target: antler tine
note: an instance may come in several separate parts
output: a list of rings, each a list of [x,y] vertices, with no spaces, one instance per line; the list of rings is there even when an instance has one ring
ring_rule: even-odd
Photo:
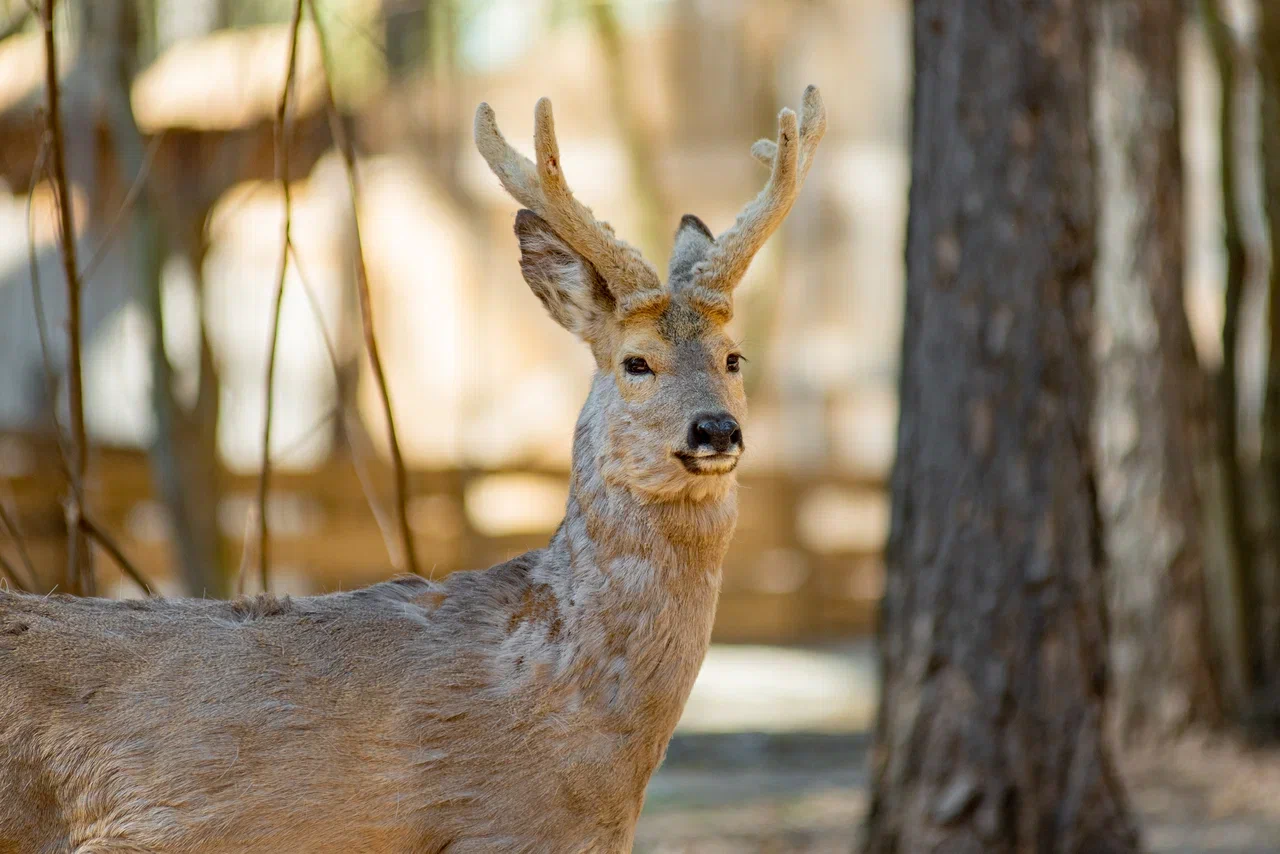
[[[711,291],[728,292],[738,283],[755,255],[787,215],[804,182],[818,144],[826,130],[826,113],[819,91],[814,85],[805,89],[802,104],[802,120],[797,131],[795,112],[785,107],[779,114],[778,141],[759,140],[751,148],[753,157],[771,166],[771,176],[763,190],[742,212],[733,226],[718,238],[715,245],[695,271],[695,283]]]
[[[825,133],[827,125],[827,117],[820,93],[816,86],[811,85],[806,88],[803,96],[800,129],[801,145],[800,158],[801,168],[799,184],[802,186],[819,142]],[[761,139],[752,144],[751,153],[754,158],[766,166],[772,167],[777,149],[777,144],[773,140]]]
[[[509,194],[519,203],[540,214],[547,206],[546,200],[539,183],[537,172],[532,162],[517,151],[506,141],[497,126],[495,113],[487,102],[482,102],[477,109],[474,122],[474,136],[477,148]]]
[[[772,140],[762,138],[754,142],[750,150],[751,155],[761,164],[771,168],[776,157],[777,147],[776,143]]]
[[[594,266],[604,279],[618,303],[618,313],[625,314],[666,301],[666,293],[654,268],[643,259],[635,248],[616,237],[608,223],[597,220],[592,212],[574,197],[563,176],[550,100],[542,97],[535,107],[535,146],[536,166],[507,143],[498,130],[493,110],[483,102],[476,112],[475,133],[477,147],[510,195],[547,221],[555,232]]]

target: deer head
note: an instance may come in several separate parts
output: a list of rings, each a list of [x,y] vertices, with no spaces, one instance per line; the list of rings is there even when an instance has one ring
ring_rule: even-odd
[[[606,480],[625,486],[646,500],[698,499],[725,493],[745,446],[741,424],[746,408],[739,348],[724,328],[732,315],[732,293],[752,259],[788,213],[802,185],[827,122],[819,91],[811,85],[804,93],[801,120],[788,108],[779,113],[777,141],[759,140],[751,154],[771,167],[770,180],[729,229],[716,238],[698,217],[686,214],[677,230],[665,285],[652,265],[571,194],[562,169],[549,99],[540,99],[535,110],[535,164],[515,150],[500,134],[492,108],[481,103],[475,116],[475,144],[510,195],[525,208],[516,217],[515,230],[521,248],[524,279],[555,320],[591,346],[598,372],[582,419],[600,428],[599,466]]]

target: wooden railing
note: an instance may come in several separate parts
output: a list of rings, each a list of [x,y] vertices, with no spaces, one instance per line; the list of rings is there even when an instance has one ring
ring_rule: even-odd
[[[748,473],[741,476],[740,521],[727,561],[715,633],[718,641],[780,643],[825,640],[869,631],[882,579],[881,549],[886,513],[883,482],[847,476]],[[410,517],[424,571],[439,577],[459,569],[485,567],[546,543],[559,520],[568,485],[566,471],[524,467],[495,470],[413,470],[410,475]],[[269,511],[273,541],[273,587],[293,593],[314,593],[369,584],[392,574],[386,546],[349,459],[338,456],[310,470],[273,472]],[[94,520],[112,532],[132,561],[168,593],[181,593],[162,506],[156,499],[147,458],[139,450],[95,447],[85,492]],[[58,580],[65,560],[65,525],[61,502],[65,489],[55,448],[40,436],[0,435],[0,499],[15,504],[30,557],[47,579]],[[256,474],[224,474],[219,509],[220,529],[233,574],[244,544],[246,514],[254,501]],[[109,594],[137,595],[103,555],[96,562],[101,588]],[[15,546],[0,533],[0,551],[12,558]],[[376,483],[390,485],[389,471],[374,471]]]

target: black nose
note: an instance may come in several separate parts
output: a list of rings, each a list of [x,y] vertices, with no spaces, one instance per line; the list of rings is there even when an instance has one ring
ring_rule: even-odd
[[[721,453],[728,451],[730,447],[736,445],[740,446],[742,442],[742,435],[739,423],[727,412],[699,415],[690,427],[689,442],[692,449],[708,446]]]

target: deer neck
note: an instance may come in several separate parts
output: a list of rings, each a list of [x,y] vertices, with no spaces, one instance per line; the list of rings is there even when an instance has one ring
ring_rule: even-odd
[[[730,478],[698,499],[655,500],[608,475],[617,454],[610,444],[606,409],[599,403],[611,378],[598,376],[575,433],[572,477],[566,517],[548,550],[549,563],[557,569],[561,605],[584,668],[574,676],[585,686],[584,698],[611,714],[635,719],[620,726],[639,726],[664,746],[678,719],[708,647],[720,582],[722,562],[736,523],[736,485]]]

